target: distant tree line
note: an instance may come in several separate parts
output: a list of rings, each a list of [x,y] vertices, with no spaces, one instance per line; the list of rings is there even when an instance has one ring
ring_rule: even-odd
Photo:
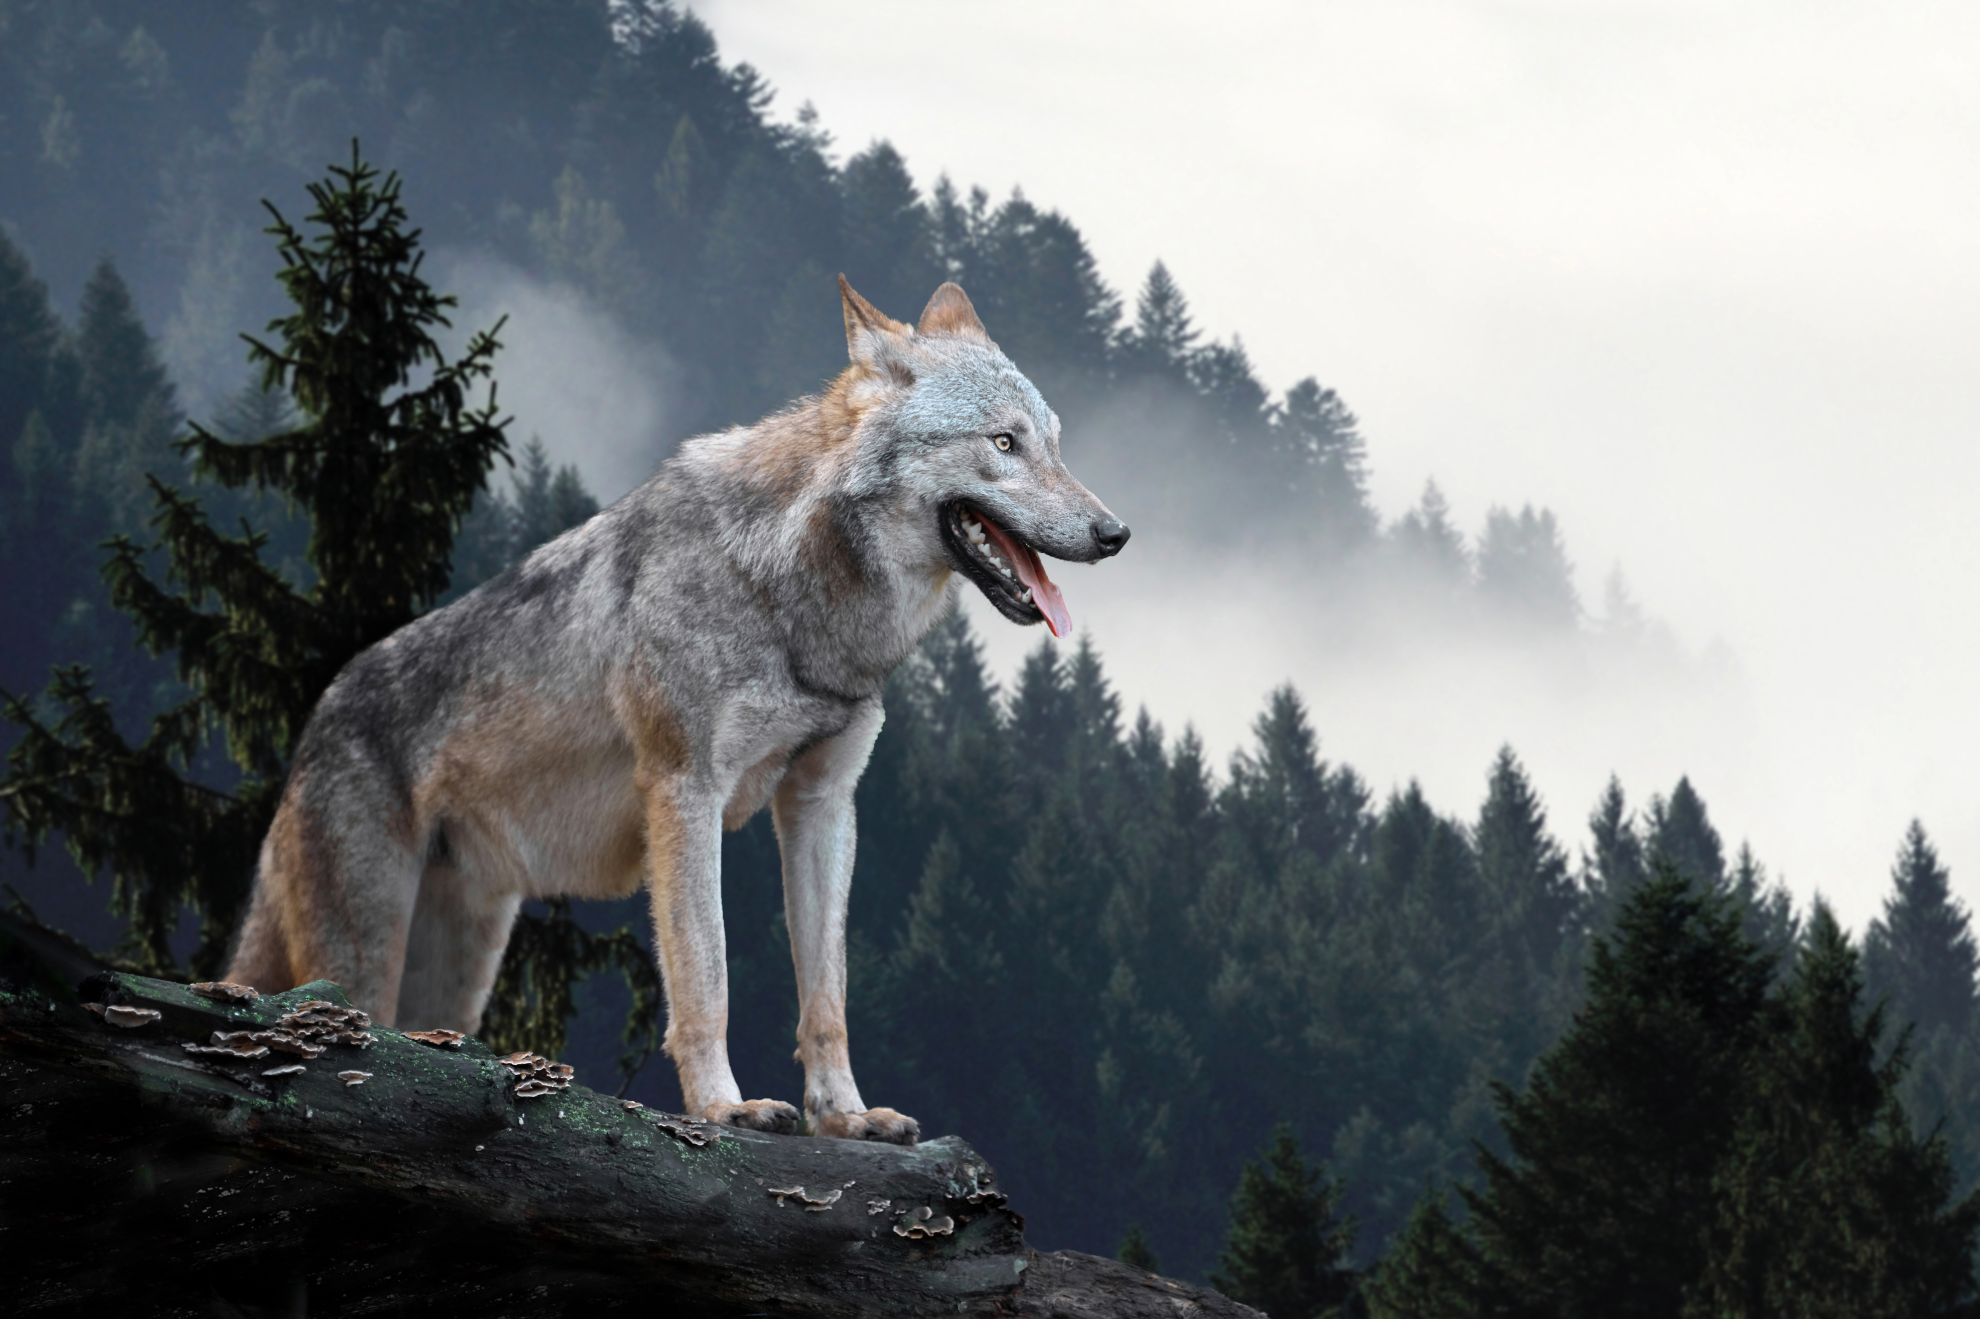
[[[842,158],[814,113],[773,121],[769,83],[750,66],[724,63],[705,24],[666,0],[530,0],[472,7],[459,0],[378,0],[335,6],[232,0],[163,8],[133,0],[43,0],[9,10],[0,70],[0,221],[56,288],[74,288],[106,253],[118,254],[142,301],[164,317],[164,356],[201,383],[238,380],[237,331],[275,314],[256,228],[258,198],[294,196],[355,138],[412,180],[428,246],[492,253],[520,270],[575,288],[632,333],[664,346],[674,363],[664,441],[759,416],[837,372],[845,350],[832,277],[840,270],[883,310],[911,319],[940,280],[962,281],[998,340],[1062,412],[1072,464],[1142,529],[1216,548],[1267,545],[1304,570],[1396,568],[1444,613],[1545,632],[1573,629],[1583,616],[1559,526],[1545,509],[1491,509],[1475,541],[1458,531],[1437,489],[1386,528],[1368,499],[1366,442],[1344,398],[1311,377],[1277,393],[1260,381],[1239,338],[1206,339],[1171,271],[1157,261],[1131,304],[1107,284],[1074,221],[1015,192],[1001,202],[943,179],[923,192],[897,150],[881,141]],[[0,445],[12,445],[27,414],[0,415]],[[44,413],[64,453],[63,419]],[[123,513],[143,515],[141,486]]]

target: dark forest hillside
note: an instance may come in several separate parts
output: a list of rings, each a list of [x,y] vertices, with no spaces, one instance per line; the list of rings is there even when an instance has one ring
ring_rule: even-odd
[[[154,538],[152,476],[190,492],[218,528],[253,527],[259,561],[299,595],[316,588],[311,519],[277,494],[198,481],[175,443],[195,420],[219,440],[246,445],[298,424],[290,398],[252,383],[241,341],[283,310],[263,198],[294,219],[328,163],[363,153],[399,175],[426,249],[482,253],[584,300],[673,363],[665,426],[651,437],[654,463],[683,435],[750,419],[817,384],[844,361],[836,272],[887,311],[910,316],[942,278],[965,283],[993,334],[1066,416],[1069,460],[1147,529],[1219,551],[1265,546],[1313,573],[1317,599],[1403,593],[1449,628],[1553,639],[1590,629],[1552,513],[1498,508],[1467,538],[1432,485],[1417,507],[1386,523],[1367,497],[1367,446],[1347,401],[1312,377],[1277,392],[1258,380],[1238,339],[1207,340],[1161,264],[1130,297],[1105,286],[1073,220],[1018,195],[998,201],[944,181],[925,192],[886,143],[842,156],[814,115],[779,122],[763,75],[722,61],[709,29],[674,6],[577,0],[132,3],[0,3],[0,689],[33,699],[56,664],[87,664],[107,720],[130,736],[187,695],[168,660],[145,656],[100,575],[108,537]],[[1887,908],[1856,953],[1821,913],[1804,918],[1748,849],[1731,850],[1688,779],[1633,802],[1615,782],[1574,828],[1579,803],[1542,802],[1513,748],[1481,767],[1476,807],[1431,802],[1413,782],[1385,795],[1333,758],[1296,690],[1273,691],[1237,754],[1214,764],[1195,734],[1122,707],[1094,644],[1042,645],[1000,686],[959,614],[893,677],[886,725],[861,788],[852,957],[852,1039],[868,1097],[965,1136],[995,1164],[1040,1245],[1113,1253],[1126,1238],[1191,1278],[1265,1258],[1230,1225],[1266,1221],[1233,1190],[1270,1190],[1253,1160],[1269,1145],[1286,1186],[1324,1165],[1325,1201],[1359,1221],[1351,1263],[1366,1268],[1396,1239],[1431,1273],[1472,1247],[1425,1195],[1546,1154],[1506,1127],[1554,1101],[1509,1099],[1550,1069],[1609,1084],[1576,1050],[1603,983],[1662,1000],[1603,960],[1653,957],[1624,943],[1660,901],[1740,983],[1744,1062],[1796,1103],[1788,1024],[1862,1037],[1843,1070],[1875,1120],[1943,1128],[1960,1187],[1980,1178],[1980,1042],[1975,1039],[1975,937],[1923,828],[1904,839]],[[724,843],[736,1070],[748,1093],[791,1094],[795,1002],[773,834],[762,818]],[[448,538],[450,599],[596,510],[562,435],[522,443]],[[124,931],[54,841],[0,852],[0,873],[44,917],[107,949]],[[612,1086],[628,988],[599,974],[581,982],[562,1051],[592,1085]],[[1763,1188],[1789,1138],[1746,1128],[1730,1099],[1718,1135],[1749,1140],[1724,1174]],[[582,927],[645,939],[644,899],[577,908]],[[1869,1117],[1848,1130],[1930,1183],[1940,1154],[1865,1136]],[[212,742],[187,759],[204,788],[233,789],[240,769]],[[662,1107],[679,1102],[663,1059],[634,1075],[627,1093]],[[199,920],[177,907],[155,917],[183,963]],[[134,547],[131,560],[162,574],[161,551]],[[1910,1067],[1891,1061],[1906,1022]]]
[[[1144,526],[1230,548],[1267,541],[1329,564],[1375,548],[1378,519],[1366,499],[1365,444],[1346,401],[1314,379],[1278,392],[1257,378],[1238,338],[1212,342],[1193,324],[1182,289],[1159,263],[1132,298],[1106,286],[1074,220],[1017,194],[999,201],[944,180],[925,193],[884,141],[845,155],[811,114],[773,118],[771,84],[751,67],[724,64],[708,28],[671,4],[560,0],[468,5],[440,0],[324,5],[211,1],[170,7],[69,0],[8,5],[0,65],[0,223],[65,308],[105,257],[121,272],[186,396],[205,402],[233,393],[245,379],[236,335],[276,313],[260,200],[293,197],[356,137],[370,158],[403,174],[429,251],[473,252],[570,291],[673,363],[654,460],[679,436],[747,420],[819,384],[844,358],[832,278],[841,271],[879,307],[910,318],[942,278],[962,282],[1002,345],[1066,416],[1068,457]],[[1479,607],[1524,626],[1569,627],[1580,616],[1557,528],[1546,513],[1494,515],[1478,543]],[[1450,564],[1470,576],[1466,548],[1433,492],[1389,540],[1433,592]],[[0,419],[10,444],[25,414]]]

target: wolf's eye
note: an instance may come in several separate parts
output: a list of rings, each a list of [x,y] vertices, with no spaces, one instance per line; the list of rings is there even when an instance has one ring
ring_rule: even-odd
[[[995,445],[1001,451],[1009,451],[1012,446],[1013,440],[1011,435],[1007,433],[1001,433],[992,437]]]

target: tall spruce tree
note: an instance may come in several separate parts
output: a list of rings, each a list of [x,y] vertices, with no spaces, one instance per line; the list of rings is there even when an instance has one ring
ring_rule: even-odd
[[[1582,904],[1564,853],[1548,832],[1544,809],[1522,765],[1508,745],[1497,753],[1489,778],[1487,796],[1473,833],[1478,872],[1486,897],[1490,950],[1495,960],[1490,989],[1506,1019],[1502,1030],[1517,1044],[1512,1064],[1520,1068],[1551,1040],[1567,1007],[1555,990]]]
[[[1470,583],[1473,560],[1462,533],[1456,528],[1447,499],[1433,480],[1427,482],[1416,506],[1399,518],[1389,532],[1389,541],[1404,570],[1434,588],[1451,592]]]
[[[1975,1008],[1975,975],[1980,956],[1965,907],[1951,894],[1950,877],[1921,823],[1915,820],[1909,825],[1892,870],[1892,891],[1865,936],[1864,973],[1874,995],[1888,999],[1897,1021],[1915,1023],[1925,1035],[1940,1029],[1962,1034],[1973,1024]]]
[[[97,263],[82,294],[77,339],[85,428],[77,461],[77,485],[87,508],[102,520],[103,533],[139,534],[151,509],[150,477],[170,483],[178,480],[183,463],[175,447],[182,424],[174,389],[136,309],[135,300],[113,263],[106,258]]]
[[[1231,1202],[1229,1235],[1210,1282],[1225,1295],[1277,1319],[1313,1319],[1340,1314],[1354,1293],[1356,1276],[1346,1262],[1357,1230],[1354,1221],[1339,1214],[1340,1185],[1328,1176],[1323,1165],[1307,1163],[1289,1123],[1280,1122],[1260,1160],[1246,1162]]]
[[[1378,518],[1369,500],[1365,441],[1359,431],[1357,418],[1335,390],[1323,387],[1310,376],[1288,390],[1274,420],[1274,442],[1290,466],[1289,478],[1295,487],[1297,515],[1316,523],[1314,540],[1332,554],[1339,555],[1360,548],[1373,538]]]
[[[1886,1058],[1881,1007],[1865,1012],[1858,956],[1825,904],[1817,903],[1791,977],[1780,996],[1778,1025],[1754,1062],[1755,1083],[1730,1154],[1714,1179],[1717,1216],[1709,1234],[1710,1261],[1685,1310],[1701,1319],[1768,1319],[1781,1314],[1820,1319],[1892,1319],[1960,1313],[1973,1294],[1974,1235],[1980,1230],[1980,1195],[1951,1204],[1952,1169],[1943,1137],[1915,1135],[1897,1092],[1908,1061],[1903,1046]]]
[[[154,523],[169,566],[163,583],[150,575],[144,547],[120,537],[104,570],[115,605],[132,616],[148,649],[172,654],[191,697],[155,719],[142,742],[127,742],[81,667],[58,671],[48,699],[61,714],[51,726],[24,701],[10,700],[7,713],[23,728],[0,793],[8,808],[8,836],[36,845],[58,830],[86,873],[110,872],[114,908],[131,919],[132,957],[154,971],[176,966],[169,940],[185,907],[202,919],[193,972],[215,974],[249,886],[256,849],[273,814],[289,755],[317,698],[348,659],[410,620],[446,586],[454,531],[506,445],[491,386],[484,406],[472,407],[468,396],[492,373],[493,331],[473,335],[464,356],[449,360],[434,337],[454,303],[420,278],[419,232],[409,228],[396,175],[382,179],[353,146],[352,161],[311,186],[307,234],[270,206],[291,313],[269,324],[275,342],[248,339],[265,387],[293,397],[301,423],[284,433],[236,444],[198,426],[183,444],[198,474],[228,487],[278,492],[311,520],[306,560],[315,580],[300,590],[262,560],[265,533],[229,535],[214,528],[197,500],[153,476]],[[198,783],[188,769],[215,732],[239,771],[232,784]]]
[[[1581,859],[1582,883],[1589,905],[1588,927],[1597,933],[1611,930],[1624,903],[1649,874],[1645,845],[1619,779],[1612,775],[1589,818],[1590,846]]]
[[[1527,505],[1516,514],[1496,506],[1488,512],[1485,530],[1479,541],[1477,561],[1479,593],[1509,621],[1542,629],[1573,629],[1582,612],[1572,578],[1572,569],[1553,512]]]
[[[1666,869],[1626,900],[1613,937],[1593,940],[1588,998],[1567,1035],[1537,1063],[1525,1091],[1499,1087],[1498,1106],[1510,1157],[1479,1151],[1483,1186],[1460,1191],[1471,1213],[1462,1227],[1440,1212],[1416,1215],[1378,1279],[1372,1309],[1378,1315],[1457,1314],[1676,1316],[1704,1268],[1708,1229],[1716,1215],[1714,1180],[1744,1112],[1750,1062],[1767,1029],[1768,962],[1741,935],[1737,915],[1723,898]]]
[[[78,596],[94,586],[77,564],[84,547],[103,534],[99,525],[87,525],[76,516],[76,452],[81,441],[80,368],[74,347],[49,302],[47,288],[4,228],[0,225],[0,601],[4,601],[7,625],[0,629],[0,687],[21,691],[45,678],[49,639]]]
[[[1768,953],[1780,967],[1786,968],[1800,934],[1800,922],[1793,905],[1792,896],[1781,883],[1771,880],[1749,845],[1742,842],[1727,879],[1727,892],[1741,914],[1742,928],[1748,938]]]
[[[1150,269],[1138,297],[1134,322],[1120,336],[1120,355],[1127,373],[1184,381],[1197,353],[1199,333],[1190,316],[1187,300],[1165,264],[1158,259]]]
[[[1550,970],[1580,905],[1563,851],[1548,832],[1545,811],[1525,771],[1510,746],[1502,746],[1496,756],[1488,780],[1488,792],[1473,834],[1479,874],[1516,953],[1537,973]]]
[[[1653,860],[1662,862],[1678,872],[1715,888],[1723,884],[1727,874],[1721,837],[1710,821],[1706,806],[1687,777],[1682,777],[1668,798],[1652,797],[1647,824],[1648,853]]]
[[[1138,1223],[1130,1226],[1116,1253],[1116,1258],[1129,1266],[1153,1273],[1160,1271],[1160,1261]]]
[[[22,435],[30,414],[41,408],[52,365],[65,337],[50,304],[46,285],[33,270],[25,253],[16,245],[4,226],[0,226],[0,451],[10,450]],[[6,472],[0,470],[0,496],[8,489]]]

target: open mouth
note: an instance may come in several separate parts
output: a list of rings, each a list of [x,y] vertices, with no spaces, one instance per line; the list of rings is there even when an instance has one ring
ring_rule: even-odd
[[[953,565],[973,581],[997,609],[1013,622],[1029,625],[1043,620],[1056,638],[1067,636],[1072,624],[1059,589],[1047,575],[1037,552],[972,506],[957,500],[942,507],[940,519],[942,534]]]

